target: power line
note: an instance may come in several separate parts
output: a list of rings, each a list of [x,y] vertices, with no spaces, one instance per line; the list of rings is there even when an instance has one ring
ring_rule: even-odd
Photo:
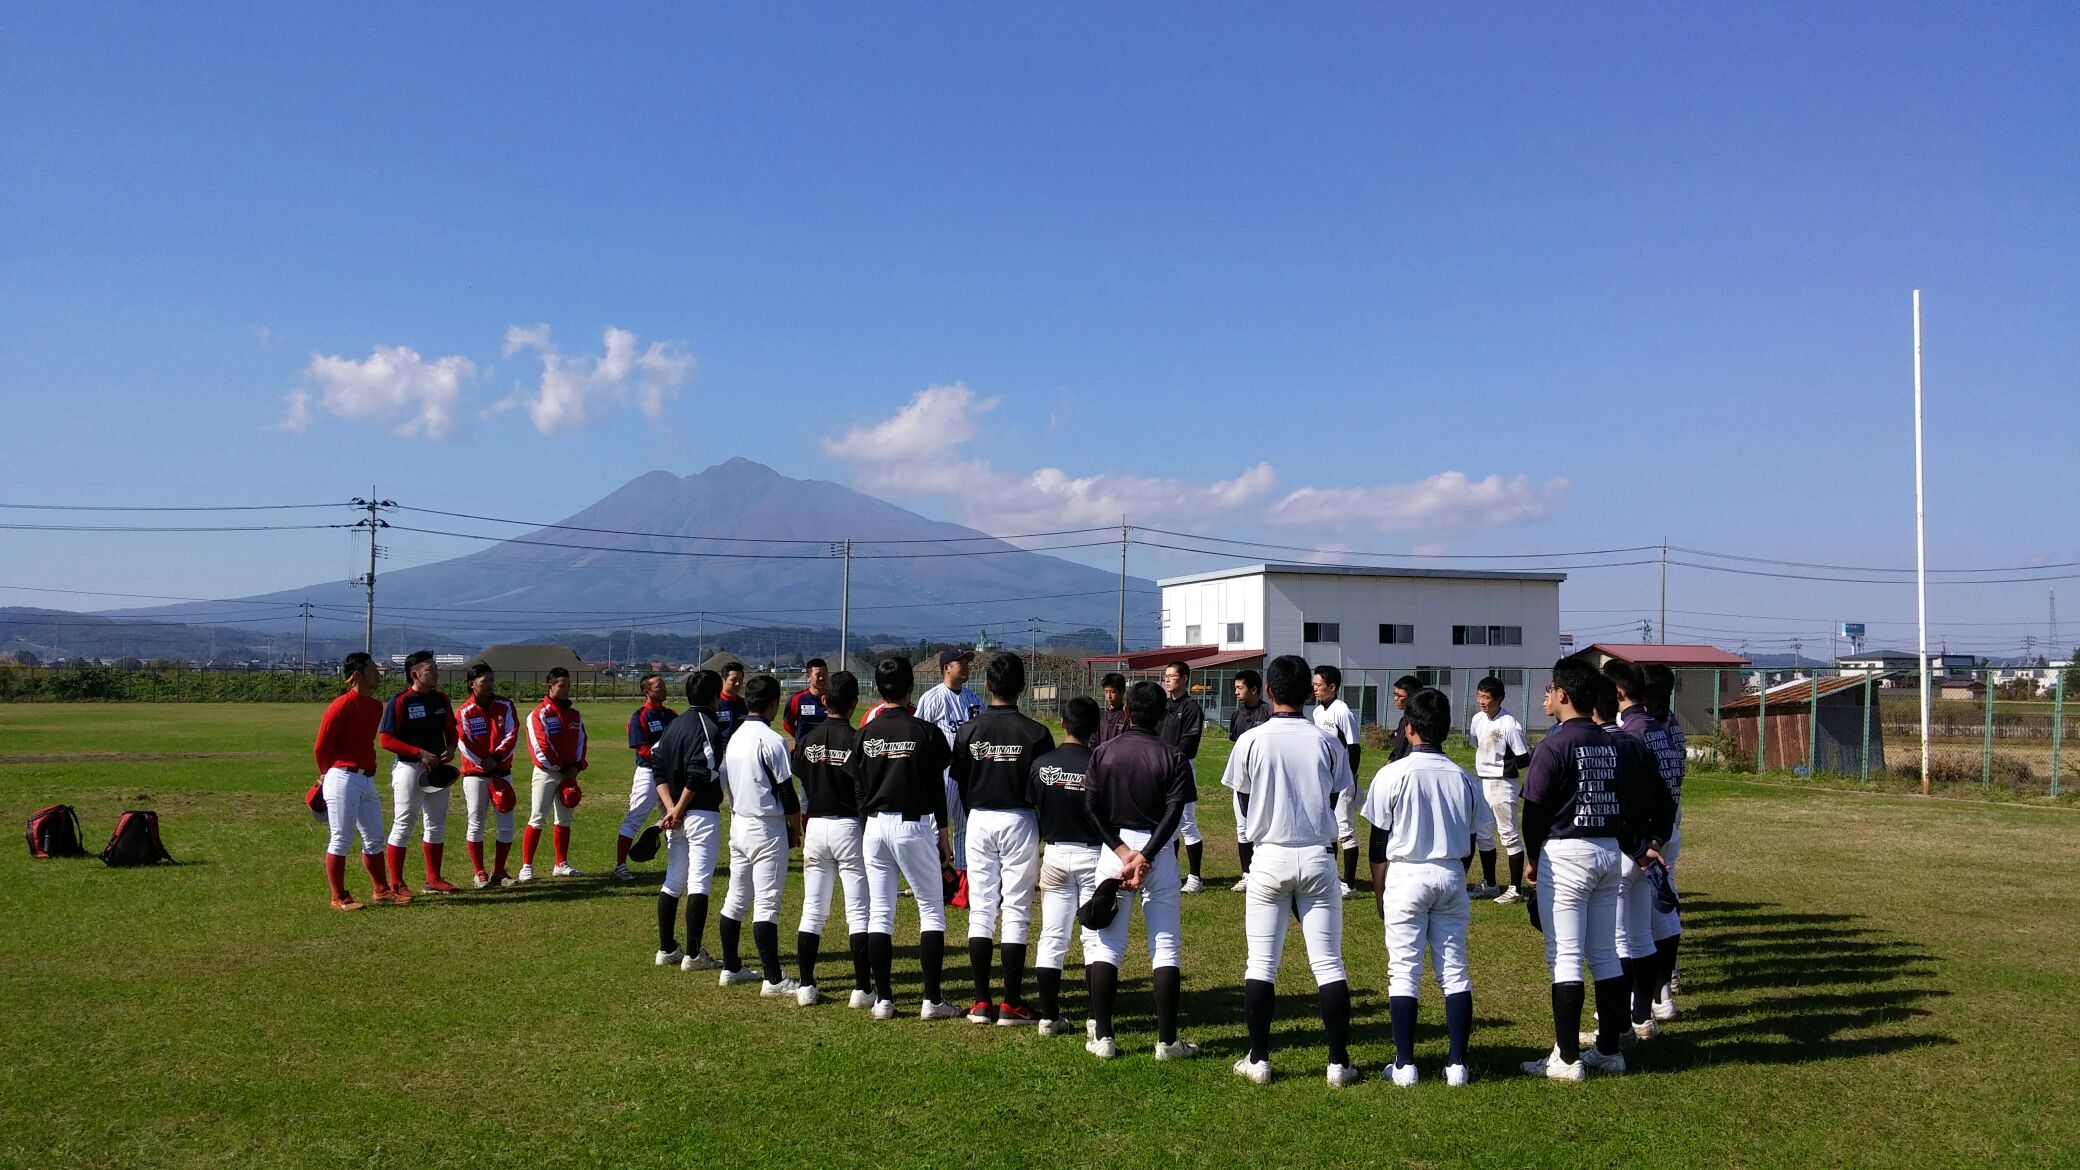
[[[79,505],[12,503],[0,503],[0,509],[95,512],[239,512],[304,509],[329,509],[349,506],[344,500],[325,503],[190,506],[154,505]]]
[[[253,525],[239,526],[155,526],[133,525],[67,525],[0,522],[0,529],[26,531],[150,533],[262,532],[353,528],[352,524]]]

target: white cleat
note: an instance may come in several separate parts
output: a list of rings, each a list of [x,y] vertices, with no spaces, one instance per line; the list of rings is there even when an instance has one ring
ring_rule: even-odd
[[[1387,1078],[1395,1087],[1406,1088],[1413,1087],[1418,1084],[1419,1076],[1417,1068],[1414,1064],[1402,1065],[1397,1064],[1390,1067],[1387,1072]]]
[[[1521,1069],[1527,1075],[1562,1081],[1579,1083],[1586,1080],[1586,1068],[1580,1060],[1572,1063],[1562,1062],[1556,1048],[1545,1057],[1523,1062]]]
[[[1446,1066],[1445,1071],[1446,1084],[1451,1087],[1464,1087],[1469,1081],[1469,1069],[1463,1064],[1452,1064]]]
[[[690,972],[721,969],[721,961],[702,948],[695,953],[686,955],[681,964],[682,971]]]
[[[748,967],[741,967],[736,970],[721,969],[718,986],[725,987],[758,981],[762,981],[762,974]]]
[[[1094,1018],[1086,1018],[1085,1029],[1087,1040],[1097,1040],[1097,1026]]]
[[[1632,1024],[1632,1031],[1636,1041],[1647,1041],[1659,1038],[1660,1032],[1657,1024],[1651,1018],[1647,1021]]]
[[[816,1005],[820,999],[819,989],[815,984],[798,986],[794,994],[797,1004],[803,1007],[808,1007]]]
[[[779,982],[761,981],[760,996],[767,998],[793,997],[802,987],[795,979],[784,977]]]
[[[1351,885],[1347,883],[1340,883],[1340,894],[1341,898],[1347,900],[1352,899],[1358,896],[1358,891]]]
[[[868,991],[856,989],[850,993],[848,1007],[855,1009],[873,1008],[875,1002],[872,993]]]
[[[926,1021],[960,1018],[965,1013],[953,1004],[942,1000],[935,1003],[928,1002],[921,1005],[918,1019]]]
[[[1579,1047],[1585,1052],[1595,1047],[1600,1033],[1596,1030],[1586,1030],[1578,1034]],[[1619,1034],[1619,1041],[1621,1050],[1635,1046],[1637,1042],[1637,1038],[1629,1025],[1626,1029]]]
[[[1257,1085],[1269,1084],[1273,1076],[1273,1071],[1269,1059],[1253,1063],[1246,1053],[1232,1065],[1235,1074]]]
[[[686,956],[683,948],[676,948],[669,951],[661,950],[655,951],[654,964],[658,966],[669,966],[682,963]]]
[[[523,883],[535,880],[535,875],[531,864],[523,864],[523,865],[514,881]]]
[[[472,881],[474,888],[480,890],[490,886],[492,881],[491,877],[487,874],[481,872],[474,875]]]
[[[611,876],[616,880],[624,882],[634,882],[635,876],[626,864],[622,863],[617,865],[611,872]]]
[[[1198,1055],[1199,1047],[1195,1044],[1180,1039],[1167,1045],[1159,1041],[1155,1047],[1155,1059],[1159,1061],[1190,1060]]]
[[[873,1004],[870,1013],[870,1017],[875,1020],[889,1020],[895,1018],[895,1006],[890,1000],[880,1000]]]
[[[1230,888],[1231,892],[1243,893],[1247,891],[1248,887],[1248,880],[1246,875],[1236,881]]]
[[[582,872],[567,863],[558,863],[553,870],[553,876],[574,878],[584,876]]]
[[[1356,1083],[1361,1079],[1358,1070],[1352,1066],[1332,1063],[1326,1067],[1326,1083],[1332,1087],[1346,1087]]]
[[[1680,1012],[1671,994],[1665,988],[1662,996],[1656,998],[1652,1003],[1651,1012],[1652,1020],[1664,1022],[1671,1021],[1678,1019]]]
[[[1495,903],[1503,905],[1514,904],[1522,901],[1523,897],[1517,886],[1509,886],[1494,898]]]
[[[1195,894],[1201,892],[1204,888],[1203,881],[1199,875],[1194,874],[1186,876],[1179,891],[1183,894]]]
[[[1069,1026],[1065,1020],[1057,1019],[1042,1019],[1037,1022],[1036,1030],[1039,1035],[1049,1037],[1059,1035],[1068,1034]]]
[[[1626,1063],[1622,1052],[1605,1055],[1592,1045],[1581,1049],[1581,1063],[1588,1068],[1607,1073],[1620,1074],[1626,1072]]]
[[[1085,1046],[1088,1053],[1101,1060],[1114,1060],[1118,1054],[1118,1047],[1115,1039],[1111,1037],[1088,1039]]]

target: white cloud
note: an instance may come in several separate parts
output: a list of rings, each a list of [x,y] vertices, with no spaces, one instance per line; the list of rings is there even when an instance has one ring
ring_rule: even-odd
[[[888,464],[931,457],[949,452],[974,437],[980,416],[994,409],[1001,400],[995,397],[978,400],[970,388],[959,382],[927,387],[892,417],[870,426],[854,427],[837,439],[825,438],[821,445],[826,457],[863,464]]]
[[[279,338],[279,334],[270,327],[264,324],[254,324],[247,327],[248,334],[256,344],[264,348],[271,345]]]
[[[1412,483],[1346,488],[1303,487],[1291,493],[1270,509],[1266,519],[1277,525],[1343,531],[1358,527],[1380,533],[1439,532],[1496,527],[1550,516],[1570,484],[1565,478],[1555,478],[1535,486],[1525,474],[1506,480],[1496,474],[1477,481],[1454,469]]]
[[[503,351],[507,357],[527,349],[536,352],[542,364],[542,377],[532,393],[523,391],[491,407],[490,414],[516,406],[525,407],[536,430],[545,435],[567,434],[591,426],[615,406],[632,402],[647,419],[660,420],[696,363],[683,343],[673,341],[655,342],[641,349],[634,333],[609,325],[603,332],[603,352],[598,356],[566,356],[555,347],[547,323],[531,327],[511,326],[506,333]]]
[[[453,436],[463,382],[475,377],[475,367],[468,358],[455,354],[429,362],[409,347],[376,346],[369,358],[358,361],[334,355],[314,355],[303,374],[306,385],[285,395],[286,411],[274,428],[297,433],[309,429],[318,408],[338,418],[387,426],[398,436],[442,440]]]

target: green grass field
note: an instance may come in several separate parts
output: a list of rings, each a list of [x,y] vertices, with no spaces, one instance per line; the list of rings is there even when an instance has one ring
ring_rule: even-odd
[[[96,849],[123,807],[156,807],[179,867],[113,871],[94,861],[30,862],[16,845],[0,861],[0,1166],[346,1166],[1177,1165],[1550,1166],[2071,1165],[2080,1160],[2079,816],[2071,808],[1929,801],[1693,777],[1685,820],[1685,1017],[1633,1057],[1634,1074],[1566,1087],[1512,1075],[1550,1042],[1541,946],[1521,907],[1475,904],[1473,1085],[1452,1091],[1441,1083],[1442,1020],[1434,985],[1425,989],[1420,1088],[1398,1091],[1376,1079],[1390,1053],[1382,948],[1369,901],[1346,903],[1361,1087],[1330,1091],[1304,952],[1294,936],[1282,978],[1275,1084],[1251,1087],[1227,1068],[1243,1048],[1241,907],[1226,803],[1211,794],[1227,745],[1211,742],[1200,763],[1210,891],[1185,900],[1185,1035],[1205,1046],[1197,1063],[1156,1065],[1146,966],[1125,971],[1118,1062],[1094,1062],[1075,1038],[906,1018],[880,1024],[837,1004],[808,1009],[653,965],[655,865],[632,888],[589,877],[338,915],[325,907],[321,831],[300,807],[317,708],[249,705],[0,706],[0,804],[14,823],[57,800],[77,805]],[[602,734],[573,860],[593,874],[609,869],[627,757]],[[914,915],[899,918],[898,1003],[915,1012]],[[795,872],[781,928],[788,961],[801,886]],[[448,876],[467,877],[457,801]],[[947,996],[962,1001],[967,979],[955,942]],[[846,986],[843,953],[823,965],[828,986]],[[1081,1015],[1080,978],[1071,977],[1067,1014]]]

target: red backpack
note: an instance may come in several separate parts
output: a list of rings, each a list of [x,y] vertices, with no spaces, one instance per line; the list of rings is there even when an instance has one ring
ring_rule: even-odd
[[[107,846],[99,856],[109,866],[150,865],[174,860],[161,843],[157,813],[149,810],[132,810],[122,813]]]
[[[26,837],[31,858],[40,859],[87,856],[82,841],[80,822],[75,810],[70,805],[58,804],[41,809],[28,819]]]

